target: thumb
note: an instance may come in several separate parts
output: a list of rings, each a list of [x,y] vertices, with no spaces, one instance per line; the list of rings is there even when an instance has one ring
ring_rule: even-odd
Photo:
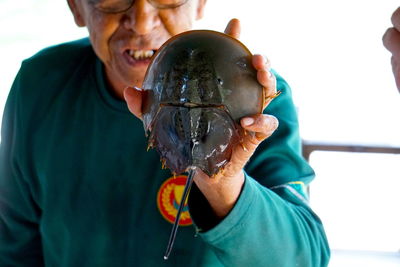
[[[127,87],[126,89],[125,87],[123,94],[129,110],[133,114],[140,119],[142,119],[142,101],[143,93],[140,88],[134,87]]]
[[[235,18],[230,20],[224,32],[224,33],[229,35],[233,37],[234,38],[239,39],[241,31],[240,21],[237,19]]]

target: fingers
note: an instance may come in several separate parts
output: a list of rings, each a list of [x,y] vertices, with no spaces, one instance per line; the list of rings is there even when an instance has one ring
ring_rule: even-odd
[[[399,57],[392,56],[391,60],[392,68],[395,79],[396,85],[400,92],[400,59]]]
[[[394,28],[389,28],[386,32],[383,37],[383,43],[386,48],[394,55],[400,55],[400,32],[398,31]]]
[[[142,92],[140,89],[136,89],[132,87],[126,87],[123,93],[125,100],[130,111],[132,113],[137,117],[142,120]]]
[[[276,93],[276,80],[274,76],[271,71],[264,69],[257,71],[257,79],[262,86],[267,88],[268,90],[268,96],[272,95]]]
[[[267,138],[273,134],[273,133],[277,128],[279,124],[277,118],[271,115],[259,114],[250,117],[246,117],[241,119],[241,124],[244,129],[251,132],[255,132],[255,136],[251,138],[250,137],[252,143],[257,146],[260,143]]]
[[[393,14],[391,18],[392,23],[394,27],[388,29],[385,33],[383,37],[383,43],[386,48],[395,56],[400,54],[400,6]]]
[[[389,28],[386,32],[383,37],[383,43],[384,45],[392,54],[391,62],[392,66],[393,73],[394,75],[397,88],[400,90],[400,32],[398,31],[394,28]]]
[[[235,172],[243,168],[253,154],[260,143],[271,135],[277,129],[278,125],[278,120],[274,116],[268,115],[259,114],[251,117],[246,117],[241,120],[241,124],[244,129],[254,133],[247,134],[243,139],[242,143],[234,148],[231,159],[232,168]]]
[[[232,155],[230,161],[224,171],[224,176],[233,176],[242,170],[250,158],[253,154],[260,143],[271,135],[277,129],[278,125],[278,120],[274,116],[268,115],[258,114],[258,115],[242,118],[241,123],[242,127],[246,130],[255,133],[253,134],[248,134],[244,136],[242,143],[238,145],[233,148]]]
[[[276,94],[277,91],[276,86],[276,79],[274,75],[272,74],[270,61],[264,57],[256,54],[257,55],[253,55],[252,62],[252,63],[254,67],[257,71],[257,79],[260,84],[264,87],[264,98],[265,96],[263,108],[265,108],[272,100]]]
[[[400,31],[400,6],[393,14],[391,18],[392,23],[395,28],[399,31]]]
[[[391,18],[392,23],[394,27],[388,29],[383,36],[382,40],[384,45],[392,54],[391,60],[393,73],[395,78],[396,85],[400,92],[400,6],[393,14]]]
[[[239,39],[241,30],[240,21],[237,19],[235,18],[231,20],[230,21],[227,26],[224,32],[224,33],[229,35],[233,37],[234,38]]]
[[[258,70],[261,69],[265,69],[270,70],[271,68],[271,63],[267,57],[258,54],[254,54],[256,55],[253,55],[252,61],[254,68]]]

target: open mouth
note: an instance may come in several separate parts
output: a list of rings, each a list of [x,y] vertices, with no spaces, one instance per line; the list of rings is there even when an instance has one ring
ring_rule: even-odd
[[[136,61],[149,60],[150,60],[152,56],[153,56],[156,51],[157,50],[136,50],[128,49],[126,52],[130,57]]]

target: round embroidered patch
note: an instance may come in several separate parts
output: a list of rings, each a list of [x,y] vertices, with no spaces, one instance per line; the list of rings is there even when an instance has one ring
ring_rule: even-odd
[[[161,214],[167,221],[173,224],[175,220],[180,203],[183,193],[185,185],[187,178],[188,177],[184,175],[179,175],[181,176],[172,177],[166,180],[161,186],[158,192],[157,197],[157,204]],[[182,210],[181,217],[179,223],[180,226],[187,226],[192,225],[192,220],[189,213],[187,204],[186,202]]]

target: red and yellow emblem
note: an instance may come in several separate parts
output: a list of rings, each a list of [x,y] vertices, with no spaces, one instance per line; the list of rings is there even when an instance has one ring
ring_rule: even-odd
[[[157,197],[157,204],[161,214],[169,223],[174,223],[180,203],[183,193],[187,177],[188,176],[180,175],[182,176],[172,177],[166,180],[161,186],[158,192]],[[192,224],[192,220],[189,213],[187,203],[185,203],[181,216],[179,223],[180,226],[188,226]]]

